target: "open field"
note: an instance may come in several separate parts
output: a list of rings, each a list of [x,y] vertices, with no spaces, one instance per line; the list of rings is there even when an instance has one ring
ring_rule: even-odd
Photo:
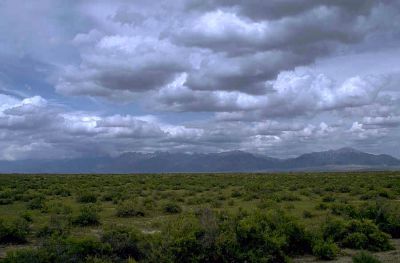
[[[374,254],[383,262],[399,262],[400,214],[400,172],[352,172],[347,173],[249,174],[176,174],[154,175],[0,175],[0,258],[6,262],[224,262],[313,262],[319,260],[335,259],[339,262],[352,262],[351,256],[359,254],[361,250],[368,250],[367,258]]]

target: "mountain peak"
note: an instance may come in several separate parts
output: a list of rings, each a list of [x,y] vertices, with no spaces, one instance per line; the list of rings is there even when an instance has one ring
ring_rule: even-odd
[[[230,151],[227,151],[218,153],[218,155],[223,156],[229,156],[244,155],[252,155],[251,153],[240,150],[234,150]]]
[[[361,152],[353,148],[349,147],[343,147],[336,150],[332,150],[335,152],[340,153],[359,153]]]
[[[217,153],[200,154],[186,153],[157,152],[151,153],[128,152],[115,157],[88,158],[61,160],[37,160],[15,161],[0,161],[0,172],[3,173],[154,173],[177,172],[249,172],[272,171],[300,171],[323,170],[370,169],[398,169],[400,166],[400,160],[388,155],[376,155],[362,152],[352,148],[345,147],[335,150],[331,150],[320,152],[314,152],[302,155],[295,158],[285,159],[278,159],[254,154],[242,151],[232,151]]]

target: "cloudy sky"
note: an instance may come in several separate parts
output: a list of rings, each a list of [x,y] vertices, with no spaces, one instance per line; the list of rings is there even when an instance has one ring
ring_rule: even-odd
[[[128,151],[216,152],[234,150],[242,150],[277,157],[288,157],[311,151],[318,151],[347,146],[374,153],[388,153],[400,158],[400,0],[178,0],[171,1],[107,0],[76,1],[62,0],[0,0],[0,160],[13,160],[35,158],[73,158],[82,156],[113,155]]]

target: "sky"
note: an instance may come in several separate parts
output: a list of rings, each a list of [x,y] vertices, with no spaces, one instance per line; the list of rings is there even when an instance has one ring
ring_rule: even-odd
[[[394,0],[178,0],[171,1],[104,0],[0,0],[0,160],[43,159],[61,159],[110,155],[115,156],[125,152],[217,152],[239,150],[281,158],[296,156],[306,152],[349,147],[373,153],[386,153],[400,158],[400,1]]]

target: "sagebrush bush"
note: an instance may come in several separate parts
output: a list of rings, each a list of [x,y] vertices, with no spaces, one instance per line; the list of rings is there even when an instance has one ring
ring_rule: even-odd
[[[82,207],[81,208],[79,213],[72,221],[74,225],[84,226],[88,226],[99,225],[100,223],[98,212],[98,210],[95,206],[87,205]]]
[[[72,207],[68,205],[58,201],[51,201],[46,203],[42,210],[52,214],[60,214],[67,215],[72,213]]]
[[[339,252],[340,251],[338,247],[334,242],[330,241],[323,240],[319,240],[314,243],[312,250],[313,254],[313,255],[320,259],[325,260],[332,260],[336,258]]]
[[[137,260],[144,258],[145,254],[145,248],[146,246],[143,235],[138,231],[124,227],[112,226],[112,227],[104,231],[101,237],[101,241],[106,244],[110,245],[112,252],[117,257],[125,259],[129,258],[133,258]]]
[[[156,251],[154,255],[157,257],[157,262],[286,262],[288,255],[293,255],[311,252],[311,239],[304,229],[293,220],[281,212],[268,214],[257,212],[249,214],[244,213],[240,213],[234,216],[226,214],[216,214],[210,210],[197,211],[197,216],[193,215],[186,215],[174,220],[158,235],[161,251]]]
[[[51,236],[62,236],[67,237],[70,232],[70,227],[71,225],[70,218],[66,216],[58,215],[54,215],[52,216],[51,216],[48,223],[42,226],[37,230],[36,235],[38,237],[43,238]]]
[[[56,188],[52,189],[52,194],[54,195],[63,196],[61,197],[66,197],[71,196],[71,191],[68,189],[64,187],[54,187]]]
[[[322,201],[326,203],[333,202],[337,199],[333,196],[329,195],[328,196],[324,196],[322,199]]]
[[[166,203],[165,205],[164,203],[163,210],[165,213],[174,214],[180,213],[182,210],[182,209],[178,204],[174,203]]]
[[[324,240],[332,240],[339,243],[341,246],[350,248],[361,249],[365,249],[373,251],[384,251],[392,249],[388,235],[380,231],[378,227],[370,220],[353,220],[347,221],[335,219],[337,220],[331,220],[327,221],[323,226],[322,233]]]
[[[15,244],[26,243],[27,241],[28,234],[30,233],[30,229],[29,224],[26,220],[22,218],[19,218],[15,220],[6,221],[2,219],[0,219],[0,244],[10,244],[8,243]]]
[[[363,217],[373,220],[378,226],[381,230],[389,234],[394,238],[400,238],[400,211],[399,207],[395,207],[387,203],[380,202],[376,202],[365,207],[360,212]]]
[[[28,209],[34,210],[37,209],[43,209],[45,205],[45,197],[43,196],[37,196],[30,200],[27,205]]]
[[[23,249],[13,250],[7,253],[6,258],[1,262],[6,263],[35,263],[50,262],[46,255],[41,255],[38,249]]]
[[[364,251],[363,251],[352,257],[352,259],[353,263],[380,263],[382,262],[375,257],[369,253]]]
[[[303,212],[303,218],[310,218],[314,217],[313,213],[309,212],[311,211],[305,210]]]
[[[331,212],[333,215],[337,215],[344,216],[352,218],[358,218],[360,217],[359,213],[356,208],[356,207],[353,206],[348,204],[339,203],[335,203],[330,206]]]
[[[346,225],[344,220],[329,218],[322,226],[322,235],[324,240],[332,240],[336,242],[340,241],[345,237],[346,233]]]
[[[278,201],[276,202],[286,201],[288,202],[299,201],[301,200],[300,196],[297,195],[292,193],[281,193],[283,194],[278,194],[273,197],[273,200]]]
[[[15,201],[11,198],[0,198],[0,205],[6,205],[11,204]]]
[[[321,203],[319,204],[314,208],[317,210],[327,210],[328,209],[328,205],[325,204],[325,203]]]
[[[80,193],[77,198],[77,201],[81,203],[96,203],[97,201],[97,197],[94,193],[90,193],[84,192],[85,193]]]
[[[119,217],[141,217],[145,216],[145,211],[143,207],[144,206],[137,205],[132,202],[123,202],[119,204],[118,205],[116,209],[116,215]]]

